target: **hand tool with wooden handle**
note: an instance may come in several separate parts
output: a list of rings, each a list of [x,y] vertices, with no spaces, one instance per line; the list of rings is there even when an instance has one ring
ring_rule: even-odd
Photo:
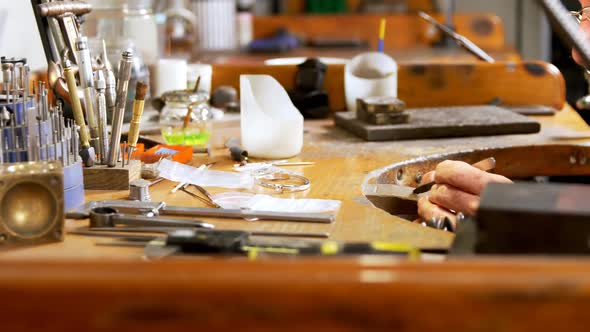
[[[472,166],[486,172],[490,171],[494,169],[496,165],[496,161],[495,158],[491,157],[478,162],[474,164],[472,164]],[[430,191],[433,186],[436,183],[433,181],[428,183],[427,183],[416,188],[412,193],[417,195]]]
[[[81,148],[80,154],[86,167],[91,167],[94,163],[94,151],[90,146],[90,140],[88,130],[85,121],[80,100],[77,92],[78,92],[73,70],[70,61],[66,58],[64,62],[64,70],[63,70],[70,96],[72,109],[76,123],[80,128],[80,136]]]
[[[88,124],[90,139],[90,145],[100,154],[102,153],[99,140],[99,128],[94,106],[95,98],[94,84],[90,53],[88,46],[88,41],[86,36],[80,36],[76,43],[77,53],[79,61],[78,67],[79,69],[79,81],[84,94],[84,99],[83,104]]]
[[[187,113],[186,113],[183,124],[183,129],[187,129],[190,122],[193,111],[193,107],[197,106],[198,105],[203,102],[199,102],[195,103],[192,103],[188,105]],[[198,76],[197,79],[195,86],[193,90],[193,93],[198,93],[198,92],[200,85],[201,80],[201,76]]]
[[[138,82],[136,86],[136,90],[135,99],[133,107],[133,112],[128,135],[129,143],[128,160],[130,160],[132,152],[136,149],[137,142],[139,137],[140,127],[141,118],[143,113],[145,102],[145,97],[147,93],[147,85],[143,82]]]

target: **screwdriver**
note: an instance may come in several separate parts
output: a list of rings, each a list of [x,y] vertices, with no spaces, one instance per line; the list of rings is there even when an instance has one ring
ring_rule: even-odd
[[[88,129],[86,126],[83,113],[82,108],[78,94],[75,77],[70,60],[65,57],[64,64],[64,68],[63,70],[70,96],[72,109],[76,123],[80,128],[80,140],[82,148],[80,152],[80,155],[86,167],[91,167],[94,163],[94,151],[90,146]],[[75,150],[74,154],[78,152]]]
[[[112,125],[109,150],[107,163],[109,167],[115,167],[119,156],[121,133],[127,97],[128,86],[131,75],[131,71],[133,62],[133,53],[130,51],[126,51],[122,53],[122,57],[120,61],[119,68],[118,79],[116,89],[116,106],[112,115]]]
[[[143,113],[145,103],[145,99],[147,92],[147,85],[143,82],[139,81],[141,82],[137,82],[135,98],[133,106],[132,121],[131,119],[128,137],[129,141],[128,162],[131,158],[131,154],[136,148],[139,136],[141,118]]]
[[[269,242],[256,242],[251,240],[251,236],[290,237],[310,237],[306,234],[288,233],[260,232],[252,232],[237,230],[212,230],[183,228],[169,231],[165,238],[142,236],[131,240],[135,242],[140,241],[148,242],[152,245],[176,249],[176,253],[191,254],[247,255],[251,258],[255,258],[260,253],[303,256],[331,256],[354,255],[385,255],[402,256],[417,260],[420,256],[420,251],[416,248],[401,244],[385,242],[349,243],[330,241],[290,241],[276,240]],[[111,234],[80,230],[68,232],[72,234],[90,236],[102,236],[123,239],[131,238],[128,234],[115,233]],[[117,232],[121,231],[133,233],[133,229],[117,227],[115,228],[104,228],[99,230]],[[153,229],[153,232],[162,232],[161,230]]]
[[[94,106],[95,97],[93,76],[91,64],[90,53],[88,45],[87,37],[82,36],[77,39],[76,46],[78,51],[80,84],[84,95],[84,103],[88,124],[90,139],[90,145],[100,154],[102,153],[100,145],[99,134],[99,126],[97,122]]]
[[[415,248],[404,245],[382,242],[360,243],[347,243],[331,241],[315,242],[304,241],[288,242],[283,241],[275,243],[257,243],[250,240],[250,233],[243,231],[199,230],[187,229],[182,229],[171,232],[166,239],[165,246],[170,247],[178,247],[179,251],[183,253],[214,254],[245,254],[254,259],[258,253],[281,254],[285,255],[326,256],[355,255],[395,255],[408,256],[412,258],[419,258],[419,251]]]
[[[106,164],[109,146],[108,141],[107,114],[106,97],[105,98],[106,83],[104,73],[101,71],[97,71],[96,74],[95,87],[96,85],[96,101],[98,120],[99,150],[100,159],[102,164]]]

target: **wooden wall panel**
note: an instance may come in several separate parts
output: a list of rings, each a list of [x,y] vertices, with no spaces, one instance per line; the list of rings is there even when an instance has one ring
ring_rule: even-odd
[[[544,105],[561,109],[565,102],[565,84],[562,74],[555,66],[542,62],[498,62],[494,64],[400,64],[398,78],[398,95],[410,107],[418,107],[486,104],[497,98],[507,105]],[[239,86],[239,75],[244,74],[264,74],[274,76],[288,91],[294,88],[296,66],[232,65],[214,65],[213,88],[223,85]],[[335,111],[345,110],[344,79],[344,65],[330,65],[327,71],[324,87],[330,95],[330,108]]]
[[[433,11],[434,9],[432,0],[408,0],[408,11],[413,12],[420,10]],[[284,0],[286,3],[287,14],[294,14],[303,13],[305,10],[305,0]],[[353,12],[357,11],[358,8],[362,2],[361,0],[347,0],[349,11]]]
[[[380,21],[384,15],[293,15],[271,16],[258,16],[254,18],[254,38],[262,38],[271,36],[278,28],[286,28],[291,32],[306,38],[324,37],[339,38],[355,38],[367,41],[371,49],[376,49]],[[415,15],[389,15],[385,17],[388,23],[385,43],[386,47],[391,49],[416,47],[428,44],[438,37],[435,29]],[[505,47],[504,30],[503,24],[500,18],[494,15],[486,14],[458,14],[455,20],[457,31],[473,41],[481,47],[488,50],[499,49]],[[441,20],[442,16],[434,16]]]

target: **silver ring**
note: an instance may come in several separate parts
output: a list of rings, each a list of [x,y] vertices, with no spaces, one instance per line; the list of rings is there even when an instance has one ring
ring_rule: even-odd
[[[437,218],[433,216],[427,223],[428,227],[434,228],[435,229],[442,230],[444,227],[444,217],[441,217]]]
[[[286,192],[295,192],[302,191],[306,190],[310,188],[310,180],[306,177],[294,174],[282,173],[273,173],[269,174],[257,175],[254,179],[256,184],[263,187],[269,188],[281,193]],[[302,183],[298,184],[290,184],[276,183],[272,181],[289,181],[291,180],[296,180]]]

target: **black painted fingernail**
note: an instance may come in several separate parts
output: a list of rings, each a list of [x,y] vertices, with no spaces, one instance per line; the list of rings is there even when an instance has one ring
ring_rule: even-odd
[[[436,228],[440,230],[444,229],[445,225],[444,226],[444,221],[445,217],[439,217],[441,218],[437,219],[436,224]]]
[[[444,227],[446,227],[449,231],[454,233],[456,231],[456,227],[455,226],[448,217],[445,217],[444,220]]]

